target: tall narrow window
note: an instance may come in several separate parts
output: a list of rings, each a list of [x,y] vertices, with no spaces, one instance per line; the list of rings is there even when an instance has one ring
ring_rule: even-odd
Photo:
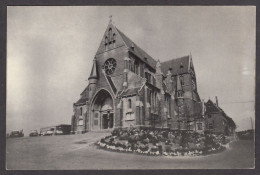
[[[147,89],[147,101],[151,106],[151,90],[149,89]]]
[[[155,92],[154,102],[155,101],[154,103],[156,108],[157,106],[157,92]]]
[[[146,78],[148,83],[151,83],[151,74],[147,72],[145,72],[145,78]]]
[[[80,111],[80,115],[82,115],[83,114],[83,110],[81,106]]]
[[[184,85],[184,77],[182,76],[180,76],[180,79],[181,85]]]
[[[116,39],[116,34],[114,32],[112,40],[115,41]]]
[[[128,108],[131,109],[132,109],[132,103],[130,98],[128,101]]]
[[[112,39],[112,29],[110,28],[108,32],[108,37],[111,42]]]
[[[140,71],[139,70],[139,63],[136,59],[135,61],[134,66],[134,71],[138,76],[139,74]]]

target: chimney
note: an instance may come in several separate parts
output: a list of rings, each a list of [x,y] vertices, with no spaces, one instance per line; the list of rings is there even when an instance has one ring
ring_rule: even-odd
[[[218,100],[217,96],[215,96],[216,101],[216,105],[218,108]]]

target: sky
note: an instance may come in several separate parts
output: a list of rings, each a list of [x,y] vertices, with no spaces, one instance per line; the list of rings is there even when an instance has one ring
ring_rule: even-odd
[[[255,51],[256,8],[252,6],[232,6],[226,7],[178,6],[152,7],[146,6],[140,7],[70,6],[43,6],[8,6],[7,11],[7,99],[6,120],[7,132],[23,129],[26,135],[31,130],[58,124],[70,124],[73,113],[73,103],[79,99],[81,93],[88,84],[87,80],[90,73],[93,59],[109,22],[109,16],[112,15],[114,25],[130,38],[150,55],[157,60],[163,61],[178,57],[185,56],[191,52],[196,74],[199,96],[206,101],[210,98],[215,102],[215,96],[218,96],[219,105],[235,122],[238,126],[237,130],[251,129],[250,116],[254,122],[255,114]]]

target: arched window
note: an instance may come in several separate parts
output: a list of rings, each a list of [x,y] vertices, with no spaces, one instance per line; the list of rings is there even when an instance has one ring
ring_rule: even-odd
[[[132,104],[131,99],[128,99],[128,108],[131,109],[132,109]]]

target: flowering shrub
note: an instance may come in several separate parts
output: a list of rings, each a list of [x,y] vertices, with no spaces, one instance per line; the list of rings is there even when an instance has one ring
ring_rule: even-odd
[[[219,152],[225,149],[222,144],[223,139],[218,139],[222,137],[208,134],[204,135],[205,134],[192,133],[176,131],[177,132],[165,131],[139,130],[135,129],[125,130],[121,129],[116,129],[112,131],[111,135],[104,138],[100,140],[97,144],[100,148],[112,151],[138,153],[138,154],[158,156],[160,155],[167,156],[192,156],[205,155]]]

